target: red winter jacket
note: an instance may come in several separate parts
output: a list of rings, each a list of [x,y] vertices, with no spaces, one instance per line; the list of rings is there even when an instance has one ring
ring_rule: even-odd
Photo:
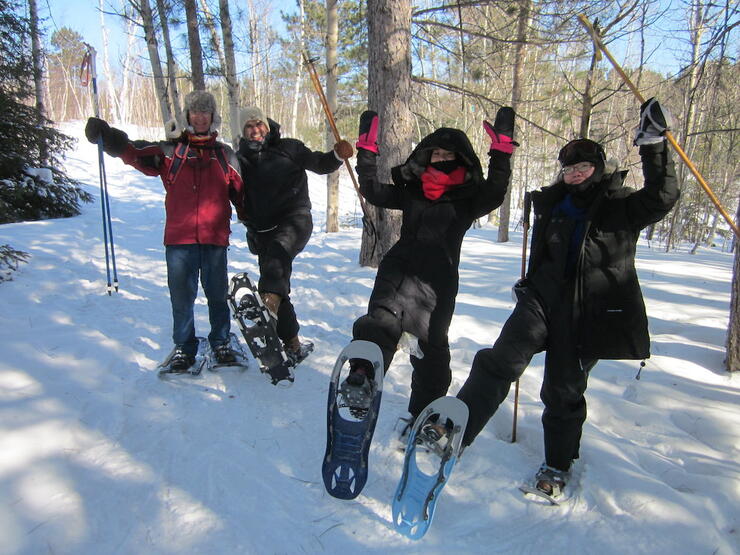
[[[217,141],[215,133],[208,137],[192,136],[186,133],[176,141],[149,142],[145,141],[131,141],[121,156],[122,161],[147,175],[161,177],[166,190],[165,206],[166,218],[164,237],[164,245],[205,244],[224,246],[229,244],[231,209],[230,200],[238,210],[243,204],[244,191],[242,181],[237,169],[238,163],[233,151],[229,146]]]

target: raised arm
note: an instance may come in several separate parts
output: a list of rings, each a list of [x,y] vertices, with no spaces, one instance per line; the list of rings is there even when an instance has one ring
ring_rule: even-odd
[[[489,158],[488,175],[480,193],[476,198],[473,210],[475,217],[480,217],[499,207],[503,203],[510,180],[511,174],[511,157],[515,148],[520,145],[513,140],[514,135],[515,111],[509,107],[502,107],[498,111],[493,125],[484,120],[483,127],[491,139],[491,145],[489,151]]]
[[[639,151],[642,161],[642,168],[645,186],[628,197],[628,215],[634,228],[641,229],[662,219],[672,209],[679,197],[679,193],[674,164],[668,147],[665,140],[665,133],[669,128],[671,117],[655,98],[651,98],[640,107],[640,124],[636,127],[634,145],[639,146]]]
[[[377,175],[377,162],[378,152],[377,139],[379,123],[377,113],[373,111],[366,111],[361,114],[359,128],[358,140],[356,144],[357,152],[357,164],[356,168],[361,194],[367,201],[376,206],[384,208],[397,209],[402,209],[402,191],[400,187],[379,182]]]
[[[96,143],[101,140],[105,152],[111,156],[121,158],[125,163],[134,167],[146,175],[156,176],[161,174],[161,169],[164,163],[165,156],[159,144],[145,141],[130,141],[127,135],[124,131],[111,127],[106,121],[98,118],[90,117],[86,125],[85,133],[88,140],[92,143]]]

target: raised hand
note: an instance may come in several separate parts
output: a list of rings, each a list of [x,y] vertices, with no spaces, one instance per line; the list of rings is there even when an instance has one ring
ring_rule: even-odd
[[[515,111],[510,107],[501,107],[498,111],[493,125],[484,119],[483,126],[487,133],[491,138],[491,143],[490,150],[494,150],[509,154],[513,153],[515,147],[520,145],[513,140],[514,134]]]
[[[360,117],[358,140],[356,144],[356,148],[370,151],[376,154],[378,153],[377,139],[379,124],[378,116],[376,112],[367,110],[363,112]]]
[[[667,109],[661,107],[657,99],[653,97],[643,103],[640,109],[640,120],[639,125],[635,128],[634,145],[643,145],[660,143],[665,140],[665,132],[670,129],[672,122],[671,116]]]

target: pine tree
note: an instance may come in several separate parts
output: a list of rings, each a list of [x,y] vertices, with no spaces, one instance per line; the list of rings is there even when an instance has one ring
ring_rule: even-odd
[[[21,15],[22,7],[13,0],[0,0],[0,115],[0,141],[3,145],[0,155],[0,223],[66,217],[79,214],[79,202],[89,202],[92,198],[60,169],[64,151],[72,146],[74,140],[51,127],[52,123],[35,107],[29,19]],[[0,250],[0,268],[11,267],[18,262],[17,252],[5,244]],[[47,153],[48,167],[41,168],[43,153]]]

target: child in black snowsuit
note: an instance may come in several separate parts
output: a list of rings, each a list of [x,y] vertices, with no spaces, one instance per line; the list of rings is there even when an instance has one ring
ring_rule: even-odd
[[[393,184],[381,183],[377,177],[377,114],[367,111],[361,116],[360,139],[357,145],[357,169],[361,193],[367,201],[378,207],[401,210],[403,214],[399,240],[384,256],[379,266],[367,313],[356,321],[353,328],[353,339],[373,342],[381,348],[385,372],[390,365],[404,330],[417,337],[421,357],[411,355],[412,375],[408,412],[414,418],[434,399],[445,395],[451,382],[448,330],[453,314],[458,287],[458,268],[463,237],[474,221],[502,204],[510,178],[510,160],[513,148],[514,111],[509,108],[501,108],[493,128],[485,121],[484,125],[492,138],[488,176],[484,179],[481,165],[466,134],[457,129],[441,128],[421,140],[405,163],[392,169]],[[374,393],[373,370],[363,359],[352,359],[350,363],[350,373],[343,386],[363,390],[368,403]]]
[[[471,410],[463,444],[470,445],[506,397],[512,383],[521,376],[535,353],[546,351],[541,397],[545,407],[543,415],[545,461],[536,476],[535,487],[547,495],[559,496],[565,486],[572,461],[578,458],[582,429],[586,416],[585,394],[589,372],[599,359],[645,359],[650,355],[646,312],[635,267],[635,248],[641,230],[666,216],[679,197],[674,167],[664,137],[666,119],[656,99],[644,103],[635,142],[640,148],[645,187],[637,191],[623,185],[627,171],[619,171],[614,163],[607,163],[602,145],[587,139],[572,140],[561,149],[558,158],[562,168],[556,183],[531,194],[534,221],[528,269],[525,280],[516,287],[518,301],[492,348],[477,351],[469,377],[457,395]]]

